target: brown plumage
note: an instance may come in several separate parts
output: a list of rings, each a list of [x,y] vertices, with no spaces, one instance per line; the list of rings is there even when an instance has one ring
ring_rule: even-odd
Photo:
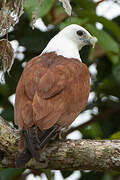
[[[15,109],[15,124],[21,128],[21,137],[19,149],[20,148],[23,150],[20,154],[16,162],[16,167],[24,167],[25,163],[33,156],[39,162],[40,153],[43,148],[56,133],[58,131],[64,127],[68,127],[75,119],[80,113],[84,109],[87,102],[90,88],[89,75],[88,69],[86,65],[75,58],[68,58],[61,55],[58,55],[54,52],[48,52],[34,58],[28,62],[22,74],[20,79],[16,90]]]
[[[58,124],[60,128],[69,126],[84,108],[87,102],[89,91],[89,75],[88,71],[87,66],[76,59],[68,59],[61,56],[58,56],[54,53],[47,53],[40,56],[36,57],[31,60],[27,65],[24,70],[19,82],[16,90],[15,111],[15,123],[22,129],[26,129],[34,125],[38,126],[42,131],[51,127],[55,124]]]
[[[42,131],[50,128],[55,125],[58,125],[59,130],[64,127],[68,127],[71,124],[84,108],[87,102],[90,87],[89,84],[89,74],[86,64],[82,63],[76,59],[71,59],[65,58],[61,56],[58,56],[54,53],[47,53],[40,56],[36,57],[31,60],[26,66],[20,79],[16,90],[15,111],[15,122],[23,131],[35,125]]]

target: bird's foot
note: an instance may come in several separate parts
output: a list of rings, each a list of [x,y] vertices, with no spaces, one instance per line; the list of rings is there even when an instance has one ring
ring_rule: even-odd
[[[63,141],[63,139],[64,139],[62,135],[62,131],[60,131],[55,135],[54,139],[56,140]]]

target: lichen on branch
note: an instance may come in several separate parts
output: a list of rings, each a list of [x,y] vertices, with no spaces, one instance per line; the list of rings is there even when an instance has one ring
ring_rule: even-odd
[[[91,170],[106,171],[104,170],[111,171],[120,171],[120,140],[86,140],[83,139],[79,140],[75,140],[53,141],[55,142],[49,144],[46,148],[41,154],[40,164],[33,159],[32,159],[26,164],[26,168],[39,169],[49,169],[70,170],[84,170],[86,169]],[[18,150],[17,149],[19,137],[19,132],[16,128],[12,127],[9,123],[2,118],[0,116],[0,165],[1,163],[0,167],[15,167],[15,160],[18,154]]]

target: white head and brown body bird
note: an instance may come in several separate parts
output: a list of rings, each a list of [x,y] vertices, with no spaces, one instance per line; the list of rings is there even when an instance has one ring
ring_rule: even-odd
[[[75,24],[73,24],[68,26],[61,31],[54,37],[50,41],[47,46],[43,51],[42,54],[30,60],[27,64],[24,70],[18,83],[16,91],[15,106],[15,123],[21,130],[21,134],[20,147],[19,147],[22,151],[19,155],[16,161],[16,167],[24,167],[25,163],[33,157],[38,161],[40,157],[40,153],[43,148],[57,132],[64,127],[68,127],[76,118],[85,107],[88,99],[90,87],[90,79],[88,69],[86,65],[82,62],[79,54],[79,50],[84,46],[90,44],[95,45],[96,38],[91,36],[89,32],[82,27]]]

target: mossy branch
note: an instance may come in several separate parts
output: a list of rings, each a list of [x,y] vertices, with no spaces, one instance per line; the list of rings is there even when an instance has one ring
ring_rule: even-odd
[[[120,140],[87,140],[81,139],[83,140],[70,140],[62,141],[51,143],[46,148],[41,154],[41,163],[37,163],[34,159],[30,160],[26,165],[26,168],[39,169],[49,169],[70,170],[86,170],[84,169],[103,171],[107,170],[110,171],[120,171]],[[2,118],[0,116],[0,167],[15,167],[15,160],[17,156],[18,152],[17,147],[19,136],[19,135],[18,131]]]

